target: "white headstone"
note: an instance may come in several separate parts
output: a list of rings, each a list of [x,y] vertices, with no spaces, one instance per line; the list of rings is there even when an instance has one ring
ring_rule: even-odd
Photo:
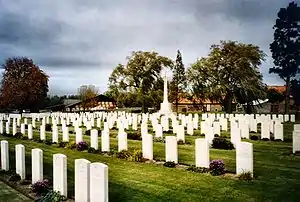
[[[166,150],[166,162],[173,162],[177,164],[178,163],[178,159],[177,142],[177,138],[174,136],[166,136],[166,144],[165,142]]]
[[[63,142],[69,142],[69,129],[67,126],[63,128]]]
[[[143,134],[142,141],[142,148],[143,158],[151,160],[153,160],[153,136],[149,134],[145,134],[144,136]]]
[[[89,202],[90,200],[90,161],[89,161],[85,159],[76,159],[75,162],[75,201],[82,202]]]
[[[7,171],[9,170],[9,153],[8,142],[6,140],[2,140],[1,143],[1,169]]]
[[[293,131],[293,153],[298,152],[300,151],[300,131]]]
[[[244,142],[240,142],[236,144],[236,170],[237,174],[239,174],[247,172],[251,172],[253,176],[253,147],[252,143]]]
[[[42,140],[46,140],[45,127],[45,125],[41,125],[40,128],[40,139]]]
[[[266,138],[266,139],[270,139],[270,133],[269,122],[268,120],[264,120],[261,124],[261,139]]]
[[[13,134],[14,136],[17,132],[17,124],[14,118],[13,125]]]
[[[183,125],[179,125],[177,129],[177,141],[181,141],[180,140],[184,142],[185,142],[185,130]]]
[[[284,122],[289,122],[289,114],[285,114],[284,117]]]
[[[67,197],[67,157],[63,154],[54,154],[53,157],[53,190],[55,191],[59,191],[63,196]]]
[[[33,135],[32,124],[28,124],[28,139],[32,139],[33,137]]]
[[[0,124],[0,134],[3,134],[4,132],[3,121],[1,119]]]
[[[52,142],[54,143],[58,143],[58,127],[55,125],[53,125],[52,130]]]
[[[282,142],[284,137],[283,134],[283,124],[279,123],[280,124],[275,124],[274,127],[274,139],[277,140],[282,140]]]
[[[199,138],[195,140],[195,161],[196,167],[204,167],[209,168],[209,161],[210,163],[209,154],[209,143],[207,139],[203,138]]]
[[[291,122],[295,122],[295,114],[291,114],[290,116],[290,120]]]
[[[76,131],[76,144],[77,144],[83,140],[82,133],[82,129],[81,128],[77,128]]]
[[[25,179],[26,175],[25,168],[25,146],[21,144],[17,144],[15,147],[16,157],[16,173],[20,175],[21,179]]]
[[[98,130],[94,129],[93,128],[90,132],[91,140],[90,139],[91,143],[91,147],[95,149],[96,150],[98,150]]]
[[[163,137],[163,130],[161,125],[159,124],[158,124],[154,127],[156,128],[155,133],[155,137],[159,138],[160,136],[160,138]],[[144,131],[147,133],[149,132]]]
[[[5,126],[6,132],[6,134],[10,134],[10,129],[9,122],[6,122],[6,128]],[[13,135],[15,135],[14,133]]]
[[[108,180],[108,166],[102,163],[91,163],[90,166],[90,202],[108,202],[109,200]]]
[[[127,133],[125,132],[119,132],[118,135],[118,150],[119,152],[123,150],[128,150],[127,139]]]
[[[32,149],[32,184],[33,184],[38,181],[43,180],[43,151],[41,149],[35,148],[37,149]]]
[[[23,122],[21,125],[21,132],[24,136],[25,134],[25,124]]]

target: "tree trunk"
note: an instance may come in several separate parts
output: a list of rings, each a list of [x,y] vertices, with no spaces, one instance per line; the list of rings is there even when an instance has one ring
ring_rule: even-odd
[[[296,120],[300,120],[300,105],[297,105],[296,119]]]
[[[287,77],[286,81],[286,85],[285,100],[285,111],[284,109],[285,114],[288,114],[289,112],[290,96],[290,77]]]
[[[176,104],[175,102],[176,108],[176,112],[178,115],[178,107],[179,95],[179,91],[177,86],[176,91]]]
[[[225,97],[224,102],[224,106],[226,113],[232,113],[232,93],[230,92],[229,91]]]

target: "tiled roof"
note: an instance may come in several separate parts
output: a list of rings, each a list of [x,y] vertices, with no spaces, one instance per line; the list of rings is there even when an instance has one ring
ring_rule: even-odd
[[[284,93],[286,90],[286,86],[268,86],[268,89],[274,89],[280,93]]]

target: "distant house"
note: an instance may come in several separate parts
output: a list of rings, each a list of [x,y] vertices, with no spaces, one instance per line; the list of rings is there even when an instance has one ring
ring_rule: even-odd
[[[56,105],[47,107],[46,110],[51,111],[74,112],[76,112],[83,111],[84,109],[82,107],[82,101],[78,99],[65,99],[63,102],[63,104]],[[91,108],[86,108],[85,110],[87,111],[92,111],[107,110],[111,110],[116,108],[116,101],[104,95],[99,95],[95,97],[90,99],[88,102],[92,102],[95,103],[95,106]]]
[[[266,102],[257,107],[257,113],[284,113],[285,105],[285,101],[284,101],[276,103]],[[284,94],[286,90],[286,86],[268,86],[268,89],[273,89],[280,93]],[[290,101],[290,112],[292,112],[292,113],[296,111],[296,109],[294,109],[294,102],[291,98]],[[292,96],[291,97],[292,99]]]
[[[79,101],[69,104],[65,105],[65,111],[70,112],[76,112],[85,110],[87,111],[91,111],[108,110],[112,110],[116,108],[117,107],[116,102],[115,100],[108,97],[104,95],[99,95],[95,97],[90,99],[91,100],[87,102],[91,102],[95,103],[95,106],[91,108],[84,109],[82,106],[82,101],[79,100]]]
[[[182,97],[182,98],[179,99],[178,104],[178,111],[179,113],[183,112],[194,112],[198,111],[207,112],[218,112],[223,110],[223,107],[221,103],[207,99],[203,100],[197,100],[193,101],[187,98]],[[175,100],[172,104],[172,110],[175,111],[176,111],[176,104]],[[236,105],[234,102],[232,108],[235,109],[236,109]]]

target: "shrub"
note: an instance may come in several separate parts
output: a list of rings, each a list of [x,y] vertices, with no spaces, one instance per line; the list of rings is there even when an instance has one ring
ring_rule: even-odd
[[[31,185],[31,191],[37,195],[41,195],[48,192],[50,188],[50,183],[48,179],[43,179],[45,180],[38,181]]]
[[[185,144],[183,140],[178,140],[177,143],[179,145],[184,145]]]
[[[252,140],[258,140],[260,138],[256,135],[251,135],[250,138]]]
[[[85,133],[85,135],[90,136],[91,134],[91,130],[86,130]]]
[[[132,132],[128,132],[127,134],[127,138],[133,140],[142,140],[141,133],[136,131]]]
[[[145,160],[143,157],[142,151],[140,150],[134,150],[132,156],[130,157],[132,161],[140,162],[144,162]]]
[[[248,181],[249,182],[253,180],[253,176],[251,172],[244,172],[239,175],[239,180]]]
[[[21,180],[21,179],[20,175],[16,173],[12,173],[10,177],[9,176],[8,181],[15,182],[17,182]]]
[[[224,138],[221,137],[217,137],[213,139],[212,144],[212,148],[219,149],[230,150],[234,149],[234,147],[232,143],[228,140]]]
[[[52,131],[52,125],[50,124],[46,124],[45,127],[45,131]]]
[[[59,143],[58,147],[65,148],[67,147],[69,143],[67,142],[62,141],[62,142]]]
[[[270,137],[271,142],[272,141],[274,141],[274,136],[272,134]]]
[[[45,140],[45,144],[48,145],[52,145],[52,141],[50,140]]]
[[[65,197],[60,194],[60,192],[58,192],[51,190],[52,191],[48,191],[46,195],[45,195],[39,200],[37,201],[40,202],[58,202],[65,201],[66,199]]]
[[[79,151],[83,151],[88,149],[88,147],[89,147],[87,142],[83,141],[79,142],[76,144],[76,149]]]
[[[223,161],[221,160],[214,160],[210,162],[210,167],[209,167],[211,175],[216,176],[221,175],[225,173],[225,165]]]
[[[166,167],[173,168],[177,165],[175,164],[177,163],[169,161],[167,163],[166,161],[163,165]]]
[[[165,141],[163,137],[156,137],[152,140],[155,142],[159,142],[164,143]]]
[[[97,150],[95,148],[91,147],[88,148],[88,153],[97,153]]]
[[[7,134],[5,131],[2,135],[7,137],[11,136],[11,134]]]
[[[67,148],[71,149],[75,149],[76,147],[76,142],[75,141],[71,141],[68,145]]]
[[[209,171],[209,169],[204,167],[197,167],[194,165],[192,165],[188,167],[187,170],[188,171],[200,173],[208,173]]]
[[[129,151],[123,150],[117,153],[117,158],[124,159],[129,159],[132,155]]]
[[[14,135],[14,138],[18,139],[22,139],[24,135],[22,133],[18,132]]]
[[[27,140],[29,138],[26,136],[22,136],[21,139],[23,140]]]

